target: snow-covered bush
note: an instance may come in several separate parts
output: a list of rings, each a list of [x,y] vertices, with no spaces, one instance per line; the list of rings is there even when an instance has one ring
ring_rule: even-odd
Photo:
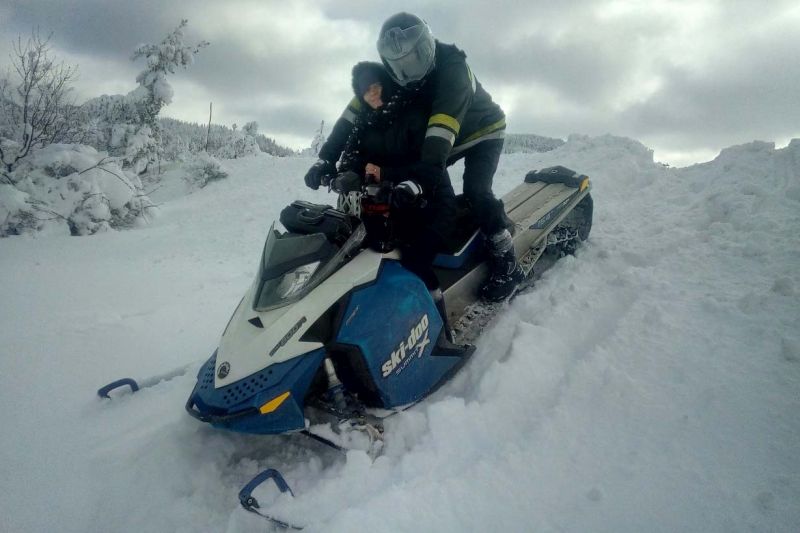
[[[228,177],[228,172],[217,159],[205,152],[199,152],[192,155],[184,166],[185,174],[184,179],[192,190],[205,187],[210,182],[220,180]]]
[[[0,185],[0,237],[41,231],[75,235],[87,235],[114,228],[129,227],[144,219],[153,205],[144,193],[138,176],[121,168],[116,159],[85,145],[51,144],[35,152],[20,162],[8,180]]]

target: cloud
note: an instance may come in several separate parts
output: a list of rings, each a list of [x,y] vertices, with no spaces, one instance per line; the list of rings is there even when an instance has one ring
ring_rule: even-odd
[[[730,144],[756,139],[777,140],[800,136],[800,107],[796,104],[800,82],[800,63],[794,59],[800,46],[800,7],[792,0],[662,1],[577,0],[543,3],[510,1],[447,0],[435,3],[412,0],[402,7],[426,19],[438,38],[466,50],[471,67],[484,86],[507,111],[510,131],[563,137],[574,132],[593,134],[611,133],[633,137],[674,159],[712,153]],[[79,94],[89,97],[103,92],[128,92],[141,66],[128,60],[137,43],[158,41],[183,18],[188,18],[187,41],[211,41],[192,67],[171,77],[176,90],[174,103],[164,110],[167,115],[204,122],[209,101],[214,101],[216,121],[227,124],[258,120],[262,132],[296,145],[308,142],[322,119],[332,124],[350,97],[350,67],[359,60],[376,58],[375,43],[381,23],[398,8],[387,0],[302,0],[294,2],[267,0],[198,0],[189,4],[151,0],[13,0],[0,9],[4,22],[0,35],[4,42],[35,27],[54,32],[53,43],[61,57],[80,64]]]
[[[637,134],[669,136],[687,147],[702,142],[707,138],[719,139],[724,143],[743,142],[756,138],[770,140],[800,134],[800,62],[792,59],[800,48],[800,18],[784,18],[777,14],[753,25],[749,31],[719,35],[715,45],[708,57],[691,67],[681,66],[665,66],[663,73],[664,83],[651,97],[626,110],[624,120]]]
[[[183,17],[179,4],[154,0],[123,1],[118,0],[11,0],[11,16],[7,19],[6,32],[12,35],[16,33],[27,34],[33,28],[39,27],[43,33],[53,32],[60,47],[64,52],[110,58],[119,61],[127,60],[136,45],[148,39],[159,38],[177,25]]]

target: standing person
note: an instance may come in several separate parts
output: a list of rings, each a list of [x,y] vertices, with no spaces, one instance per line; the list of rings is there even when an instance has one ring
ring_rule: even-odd
[[[367,181],[392,184],[392,217],[394,232],[399,241],[401,252],[401,264],[423,280],[446,325],[447,319],[440,284],[432,266],[437,253],[443,250],[452,230],[456,215],[455,195],[446,170],[433,167],[412,176],[410,165],[417,167],[426,134],[429,108],[423,101],[411,97],[394,82],[380,63],[362,62],[353,67],[352,84],[355,96],[350,105],[355,109],[352,125],[344,142],[337,177],[331,180],[331,186],[342,193]],[[341,141],[332,133],[322,148],[321,155]],[[313,166],[305,180],[310,186],[322,184],[308,180],[314,175]],[[450,329],[447,325],[445,330],[448,340],[452,340]]]
[[[435,39],[426,23],[416,16],[408,13],[399,13],[386,20],[380,31],[377,48],[387,72],[400,86],[430,107],[425,136],[418,163],[410,167],[411,178],[430,172],[432,168],[442,170],[460,159],[464,158],[463,191],[486,239],[489,255],[490,274],[480,290],[481,297],[491,301],[503,300],[511,294],[524,276],[516,260],[513,244],[502,202],[497,199],[492,191],[492,183],[502,149],[505,130],[505,114],[476,79],[466,62],[466,55],[455,46],[442,43]],[[306,183],[313,187],[314,176],[322,176],[338,158],[343,146],[342,140],[351,128],[358,104],[352,100],[334,128],[315,165],[306,177]]]

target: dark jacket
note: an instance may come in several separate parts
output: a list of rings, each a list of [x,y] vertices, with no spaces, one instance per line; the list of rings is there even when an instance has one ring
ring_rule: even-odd
[[[420,163],[421,151],[425,141],[430,113],[430,106],[424,99],[412,98],[389,77],[381,63],[361,62],[353,68],[353,87],[355,95],[346,112],[350,120],[341,118],[323,147],[320,156],[330,155],[334,161],[343,150],[339,171],[352,170],[363,177],[365,164],[372,163],[381,167],[381,180],[396,184],[409,179],[415,181],[421,186],[426,203],[418,208],[393,211],[393,232],[403,248],[403,264],[423,279],[430,289],[439,285],[431,266],[436,252],[443,249],[453,229],[456,212],[455,196],[446,169]],[[379,81],[383,86],[382,98],[384,105],[375,111],[363,100],[363,88],[372,80]]]
[[[436,41],[435,67],[427,77],[420,90],[420,99],[430,103],[431,108],[425,140],[422,150],[421,162],[445,168],[447,159],[485,140],[503,138],[506,124],[504,112],[491,98],[474,75],[466,62],[466,54],[454,45],[444,44]]]
[[[433,194],[445,180],[449,188],[449,179],[445,171],[434,167],[423,170],[418,168],[429,120],[430,108],[423,99],[412,98],[393,82],[380,63],[362,62],[353,67],[353,87],[355,96],[348,108],[353,110],[353,121],[351,127],[333,131],[319,155],[325,160],[325,151],[332,144],[340,145],[341,139],[335,139],[335,134],[342,135],[346,131],[348,136],[343,145],[342,163],[339,170],[351,170],[363,176],[365,164],[372,163],[380,167],[382,179],[396,184],[407,179],[412,179],[420,184],[426,194]],[[357,81],[362,77],[379,81],[383,88],[382,99],[385,105],[375,111],[363,100],[362,85]]]
[[[425,79],[420,89],[410,95],[416,105],[426,113],[425,130],[419,160],[422,166],[411,168],[415,176],[430,172],[430,166],[444,170],[448,159],[484,140],[504,137],[505,115],[477,80],[466,63],[466,55],[455,46],[437,42],[434,69]],[[348,105],[320,151],[320,158],[330,161],[338,161],[357,116],[366,104],[357,95]]]

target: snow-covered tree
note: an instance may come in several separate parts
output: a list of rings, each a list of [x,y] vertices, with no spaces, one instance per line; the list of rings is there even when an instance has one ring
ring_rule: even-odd
[[[221,146],[214,151],[215,156],[226,159],[234,159],[257,154],[261,151],[260,150],[255,136],[247,134],[244,130],[237,130],[237,125],[233,124],[230,130],[223,130]]]
[[[103,96],[89,101],[85,106],[87,115],[100,121],[99,134],[93,143],[97,148],[108,149],[113,155],[122,156],[127,167],[139,174],[145,171],[148,165],[157,159],[160,145],[160,125],[158,118],[161,109],[172,101],[173,90],[167,80],[167,75],[175,72],[177,68],[186,68],[192,64],[196,53],[209,44],[203,41],[193,46],[184,44],[184,30],[188,20],[182,20],[178,27],[157,44],[144,44],[137,47],[132,56],[132,60],[144,58],[146,62],[145,67],[137,76],[138,87],[127,95]]]
[[[220,125],[211,125],[209,136],[208,153],[220,158],[234,158],[258,151],[277,156],[290,156],[296,154],[293,150],[277,144],[274,139],[267,137],[263,134],[258,132],[258,124],[253,121],[247,123],[238,131],[234,133],[231,128]],[[167,160],[190,160],[196,152],[204,151],[207,126],[206,124],[189,123],[162,116],[159,120],[161,135],[161,156]],[[236,147],[237,139],[236,135],[245,135],[238,148]],[[254,140],[255,146],[251,145]]]
[[[255,137],[258,133],[258,125],[256,121],[252,121],[245,124],[243,128],[243,132],[248,135]]]
[[[564,140],[560,139],[531,134],[507,134],[503,149],[503,153],[540,153],[553,150],[565,144]]]
[[[138,128],[129,140],[126,152],[126,158],[138,172],[143,171],[147,164],[156,158],[159,135],[159,125],[157,118],[163,106],[171,103],[174,92],[166,78],[167,74],[173,74],[178,67],[185,68],[193,64],[195,54],[210,43],[203,41],[194,46],[184,45],[184,29],[189,21],[183,19],[179,25],[158,44],[142,44],[133,52],[132,61],[143,57],[146,61],[146,68],[140,72],[136,79],[139,84],[140,96],[138,103],[140,114]]]
[[[12,45],[11,68],[0,80],[0,159],[6,181],[11,180],[10,174],[21,160],[37,149],[55,142],[69,142],[80,134],[79,123],[76,119],[78,110],[71,96],[71,82],[75,79],[77,68],[58,61],[53,57],[50,44],[51,35],[44,39],[37,30],[24,43],[20,36]]]
[[[311,153],[308,155],[317,156],[320,150],[326,139],[324,132],[324,124],[325,126],[324,120],[322,120],[320,126],[311,142],[310,151]]]

